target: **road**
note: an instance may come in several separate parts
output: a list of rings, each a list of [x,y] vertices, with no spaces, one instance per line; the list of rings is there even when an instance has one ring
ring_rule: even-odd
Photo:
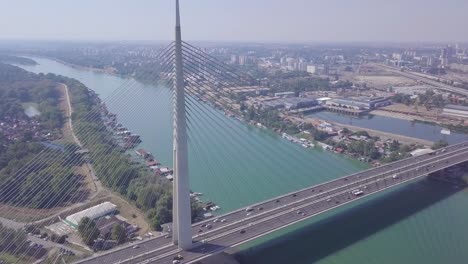
[[[468,143],[464,142],[441,150],[436,154],[413,157],[347,176],[288,194],[260,203],[251,206],[252,210],[248,216],[245,208],[218,217],[218,219],[226,219],[226,222],[208,220],[192,225],[193,239],[197,246],[192,251],[181,251],[171,243],[171,238],[159,237],[139,243],[139,248],[133,248],[133,245],[78,262],[87,264],[102,263],[172,263],[173,257],[180,253],[184,258],[183,263],[190,263],[221,251],[229,247],[235,246],[295,223],[369,195],[442,169],[468,160]],[[365,193],[357,197],[349,192],[356,189],[361,189]],[[209,223],[212,228],[201,227]],[[199,242],[205,240],[206,244]]]
[[[37,237],[29,235],[28,234],[28,239],[32,242],[42,245],[45,248],[62,248],[68,250],[72,252],[76,255],[81,255],[84,253],[67,246],[53,242],[49,240],[46,241]]]
[[[403,72],[399,69],[394,67],[389,66],[380,64],[373,64],[373,65],[384,69],[395,74],[399,75],[415,80],[431,85],[440,90],[457,94],[462,95],[468,97],[468,90],[461,88],[456,87],[436,81],[423,76],[421,74],[417,73],[407,72]]]

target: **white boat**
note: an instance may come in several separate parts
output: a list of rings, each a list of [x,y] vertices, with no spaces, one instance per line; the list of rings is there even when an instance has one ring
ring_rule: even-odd
[[[442,129],[440,133],[446,135],[450,135],[451,133],[452,132],[448,129]]]
[[[216,205],[216,206],[211,207],[210,209],[211,211],[215,211],[220,209],[220,207]]]

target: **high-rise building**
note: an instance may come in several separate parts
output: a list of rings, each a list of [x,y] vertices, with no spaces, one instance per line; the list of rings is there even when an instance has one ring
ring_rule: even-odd
[[[233,64],[237,64],[238,63],[238,59],[237,55],[231,55],[230,63],[231,62]]]
[[[238,58],[239,62],[239,65],[245,65],[249,64],[248,59],[248,57],[244,55],[240,55]]]
[[[307,72],[314,74],[316,73],[316,66],[314,65],[308,65],[307,68]]]
[[[440,60],[440,66],[442,67],[446,67],[448,64],[448,55],[449,51],[448,50],[448,46],[447,48],[443,48],[441,51]]]

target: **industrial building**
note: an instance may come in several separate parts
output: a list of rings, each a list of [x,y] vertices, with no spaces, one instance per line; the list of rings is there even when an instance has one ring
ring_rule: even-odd
[[[307,98],[293,97],[291,98],[285,98],[284,101],[284,106],[287,110],[304,108],[314,106],[318,104],[316,99],[314,98]]]
[[[66,223],[75,228],[77,228],[81,220],[85,217],[87,217],[93,220],[94,220],[101,217],[115,212],[117,208],[117,206],[116,205],[109,202],[104,202],[102,203],[97,205],[76,213],[69,216],[64,220]]]
[[[454,105],[450,104],[445,106],[442,113],[445,115],[460,117],[464,118],[468,118],[468,107],[466,106]]]
[[[252,96],[267,95],[270,90],[270,88],[259,86],[244,86],[242,87],[233,87],[225,88],[224,90],[229,93],[233,94],[239,97],[246,96]]]
[[[434,150],[430,149],[417,149],[415,150],[411,152],[410,151],[410,155],[414,157],[423,155],[430,154],[434,152]]]
[[[357,97],[355,98],[336,98],[326,101],[326,105],[337,107],[347,108],[359,110],[369,110],[388,105],[392,104],[391,103],[387,98],[381,97]]]
[[[315,106],[315,105],[319,104],[315,98],[305,98],[295,97],[291,97],[289,98],[284,98],[268,101],[262,103],[263,108],[268,110],[285,108],[287,110],[297,109]]]
[[[292,97],[296,94],[293,92],[278,92],[273,94],[275,95],[273,96],[278,97]]]

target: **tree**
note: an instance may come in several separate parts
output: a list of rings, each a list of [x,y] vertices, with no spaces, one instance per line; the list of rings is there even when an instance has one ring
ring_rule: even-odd
[[[390,145],[389,147],[390,151],[395,151],[399,149],[400,148],[400,144],[397,140],[393,140]]]
[[[117,241],[118,244],[125,242],[127,236],[126,231],[126,229],[121,225],[115,225],[112,229],[112,233],[111,235],[112,239]]]
[[[357,136],[361,136],[370,137],[370,136],[367,131],[358,131],[354,134]]]
[[[162,231],[162,228],[159,220],[155,217],[153,217],[151,222],[151,226],[154,230],[158,231]]]
[[[432,100],[432,104],[436,107],[439,108],[443,108],[445,105],[445,101],[441,94],[437,94],[439,95],[434,96]]]
[[[446,140],[442,140],[442,139],[433,144],[432,149],[434,150],[442,148],[448,146],[448,142]]]
[[[246,110],[246,106],[244,102],[240,102],[240,111],[243,112]]]
[[[248,119],[250,120],[254,120],[256,118],[256,114],[255,110],[253,106],[251,106],[248,110]]]
[[[83,241],[86,245],[91,246],[93,245],[95,240],[97,239],[99,235],[99,231],[96,226],[96,223],[88,217],[83,217],[85,218],[82,218],[78,226],[78,231]]]
[[[345,135],[347,135],[351,133],[351,131],[347,128],[346,127],[342,129],[342,133]]]

